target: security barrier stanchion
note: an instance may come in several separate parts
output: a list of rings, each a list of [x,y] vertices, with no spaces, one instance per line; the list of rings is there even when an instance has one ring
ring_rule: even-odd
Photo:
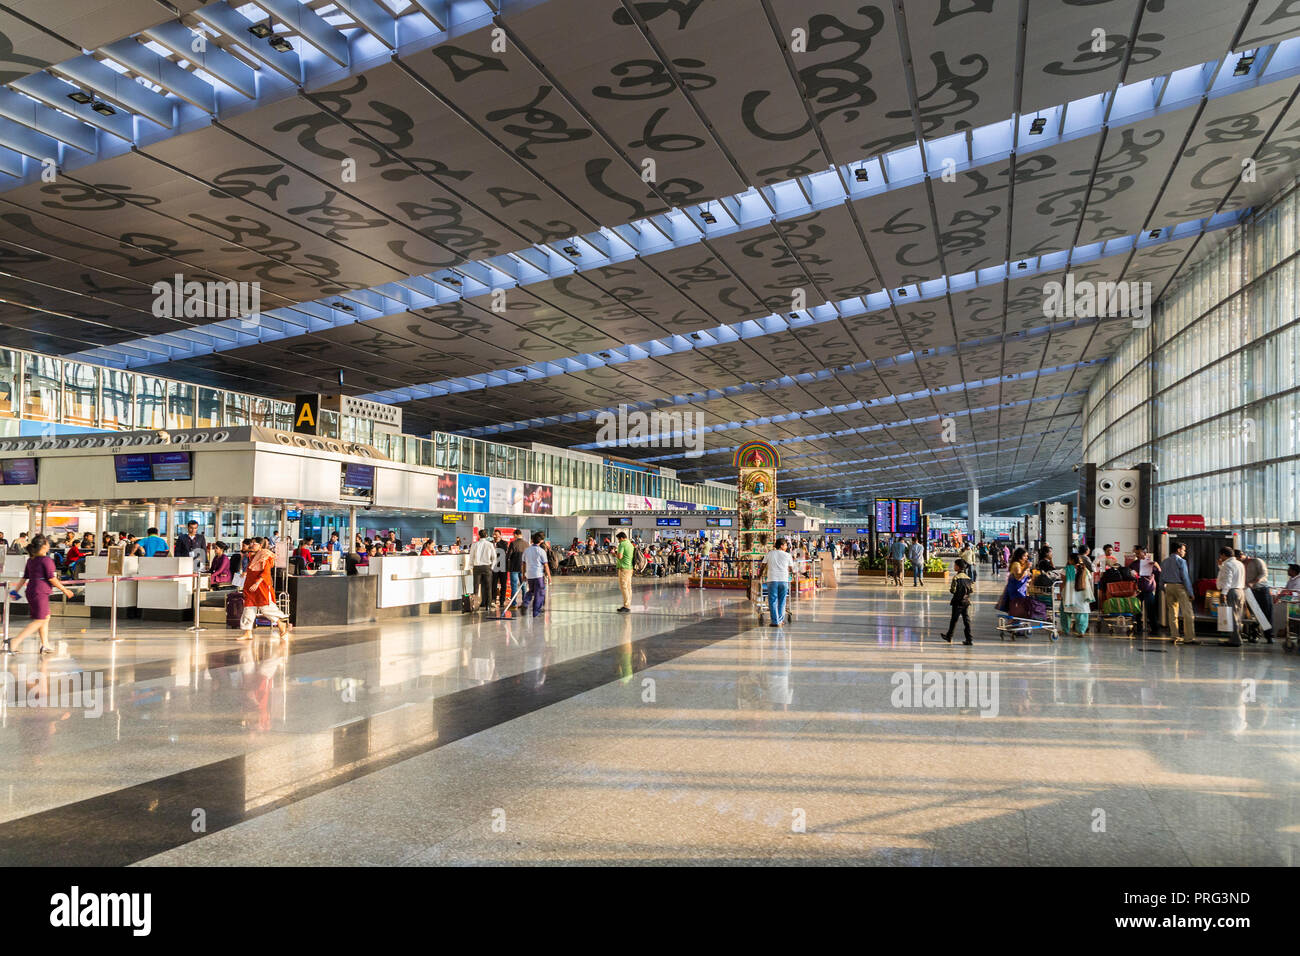
[[[110,631],[109,640],[116,643],[117,637],[117,614],[118,592],[118,574],[111,577],[110,610]]]
[[[201,593],[201,575],[195,572],[194,577],[193,590],[194,594],[193,607],[194,622],[192,626],[187,629],[190,631],[197,632],[206,631],[205,627],[201,626],[200,619]]]

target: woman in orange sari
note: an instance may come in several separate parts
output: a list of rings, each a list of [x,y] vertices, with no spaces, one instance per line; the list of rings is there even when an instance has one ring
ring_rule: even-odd
[[[271,619],[277,626],[280,638],[286,638],[290,627],[287,618],[275,603],[273,581],[273,572],[275,565],[274,553],[266,548],[266,539],[254,537],[249,541],[249,561],[245,571],[243,588],[244,608],[241,618],[241,641],[251,640],[254,623],[259,614]]]

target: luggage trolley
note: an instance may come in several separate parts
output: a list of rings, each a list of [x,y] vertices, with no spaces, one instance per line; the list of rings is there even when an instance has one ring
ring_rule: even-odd
[[[1047,634],[1050,641],[1056,642],[1059,638],[1058,612],[1062,583],[1059,579],[1053,579],[1048,589],[1030,587],[1029,596],[1046,604],[1046,616],[1042,619],[1017,617],[999,610],[997,628],[1000,639],[1009,639],[1013,641],[1018,637],[1028,638],[1033,632],[1043,632]]]

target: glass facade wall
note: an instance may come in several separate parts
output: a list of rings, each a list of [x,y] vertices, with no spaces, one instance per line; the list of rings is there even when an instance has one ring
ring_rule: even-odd
[[[1244,225],[1230,231],[1157,302],[1151,328],[1136,331],[1089,388],[1084,427],[1085,461],[1122,467],[1150,460],[1158,466],[1154,508],[1160,524],[1168,514],[1202,514],[1208,526],[1242,531],[1244,546],[1265,554],[1275,577],[1296,559],[1296,540],[1300,522],[1300,273],[1300,183],[1294,183]]]

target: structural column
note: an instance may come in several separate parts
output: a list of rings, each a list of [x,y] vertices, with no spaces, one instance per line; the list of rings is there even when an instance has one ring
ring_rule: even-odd
[[[348,538],[344,543],[343,552],[347,553],[354,550],[353,544],[355,540],[357,532],[357,510],[355,506],[349,506]]]
[[[242,538],[249,538],[253,536],[253,507],[251,502],[246,502],[243,506],[243,517]]]
[[[972,487],[968,492],[968,523],[970,538],[973,543],[978,543],[979,537],[980,506],[979,489]]]

